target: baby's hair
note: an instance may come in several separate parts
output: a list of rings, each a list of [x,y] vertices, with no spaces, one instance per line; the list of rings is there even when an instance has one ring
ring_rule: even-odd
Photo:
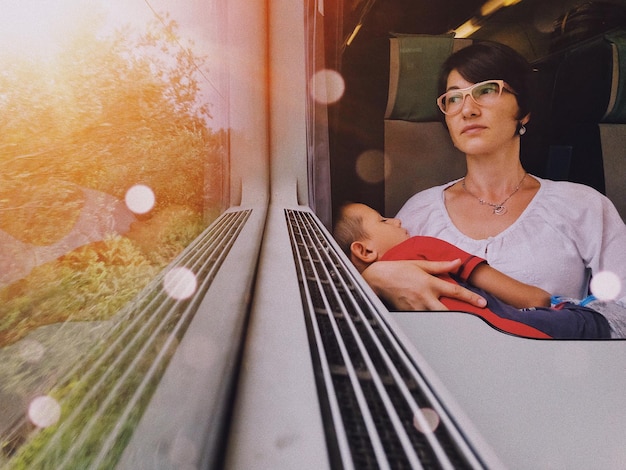
[[[346,202],[339,207],[338,214],[333,231],[333,235],[342,250],[350,257],[351,253],[351,245],[354,241],[367,239],[368,236],[363,227],[363,220],[361,216],[348,213],[348,207],[356,203],[350,202]]]

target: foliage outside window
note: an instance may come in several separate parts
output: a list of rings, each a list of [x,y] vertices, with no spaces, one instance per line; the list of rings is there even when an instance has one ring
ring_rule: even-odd
[[[29,436],[15,432],[15,421],[22,419],[29,400],[54,388],[55,382],[99,335],[112,325],[116,315],[220,214],[225,131],[212,128],[212,111],[202,91],[207,79],[207,58],[195,53],[193,42],[181,36],[179,24],[167,14],[157,14],[141,31],[128,25],[103,34],[101,29],[81,27],[67,33],[64,44],[54,54],[34,58],[4,49],[0,54],[0,404],[1,467],[22,451]],[[155,202],[147,211],[133,212],[127,198],[131,187],[149,188]],[[41,346],[40,335],[53,335],[56,339],[52,350],[45,351],[47,367],[34,366],[23,352]]]

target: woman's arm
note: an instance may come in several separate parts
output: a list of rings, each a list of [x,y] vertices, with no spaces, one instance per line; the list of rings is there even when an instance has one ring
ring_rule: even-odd
[[[518,308],[541,307],[550,306],[550,294],[542,289],[518,281],[508,276],[485,263],[482,263],[475,267],[468,279],[469,283],[484,290],[497,297],[504,302]]]
[[[448,310],[438,299],[443,296],[468,302],[478,307],[483,307],[487,304],[484,298],[460,286],[435,277],[434,275],[457,271],[461,263],[460,259],[452,261],[379,261],[370,265],[362,274],[374,292],[399,310]]]

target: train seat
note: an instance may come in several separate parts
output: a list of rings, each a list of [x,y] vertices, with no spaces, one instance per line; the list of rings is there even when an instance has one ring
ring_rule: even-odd
[[[539,88],[551,88],[551,95],[543,97],[537,115],[545,117],[541,121],[541,132],[546,133],[545,144],[547,151],[546,177],[583,183],[593,187],[605,194],[613,201],[622,216],[626,220],[626,171],[624,167],[626,152],[626,31],[618,30],[607,33],[566,49],[537,64]]]
[[[606,36],[611,45],[612,57],[612,85],[607,111],[600,124],[600,135],[602,148],[606,195],[613,201],[624,220],[626,219],[626,78],[626,31],[621,31]]]
[[[455,39],[450,35],[398,35],[390,39],[390,57],[389,90],[384,123],[385,183],[385,214],[394,215],[408,198],[419,191],[461,177],[465,172],[465,161],[462,154],[454,147],[444,126],[436,102],[438,93],[437,81],[440,68],[446,58],[454,51],[472,43],[469,39]]]

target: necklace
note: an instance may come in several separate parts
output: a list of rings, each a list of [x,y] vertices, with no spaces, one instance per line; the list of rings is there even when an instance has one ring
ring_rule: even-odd
[[[507,213],[507,209],[504,205],[520,188],[527,174],[526,171],[518,184],[509,196],[505,199],[501,203],[497,204],[486,201],[478,197],[469,191],[466,187],[465,180],[465,176],[462,181],[462,186],[465,191],[470,195],[478,200],[481,205],[490,205],[493,209],[493,214],[498,215],[503,215]]]

